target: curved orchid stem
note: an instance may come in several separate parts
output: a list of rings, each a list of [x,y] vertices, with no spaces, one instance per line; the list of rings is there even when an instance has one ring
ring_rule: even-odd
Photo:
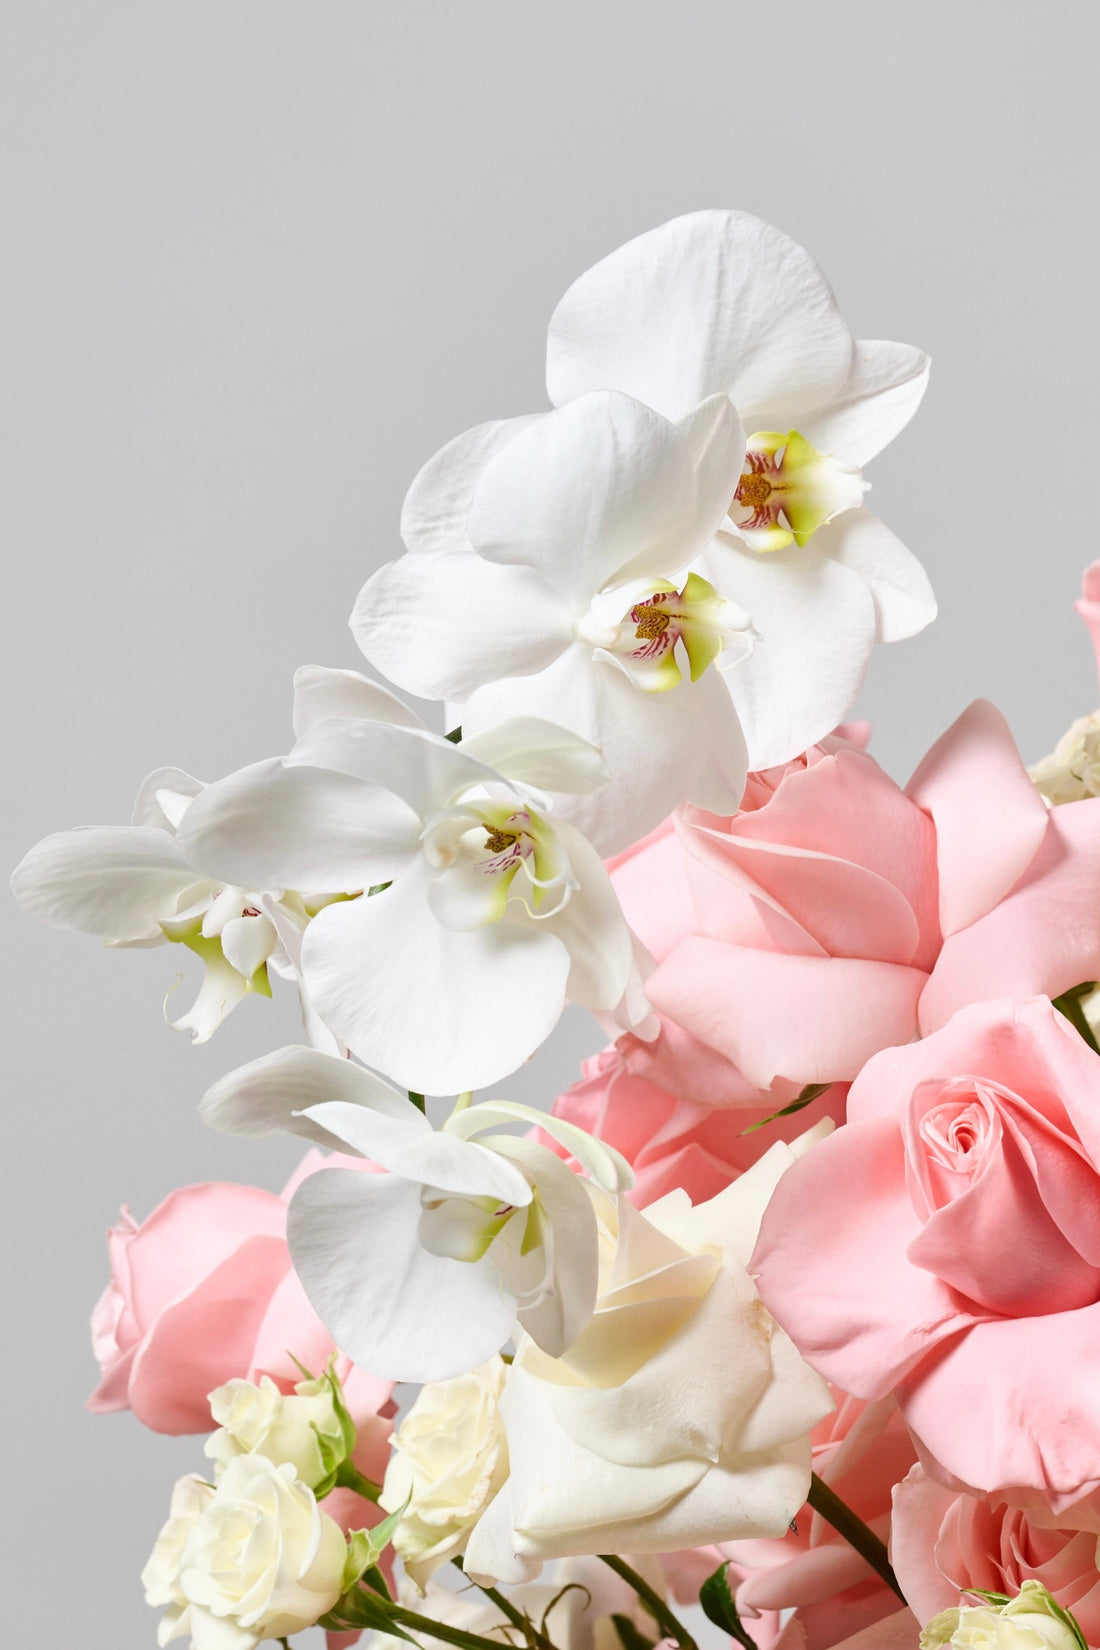
[[[387,1615],[397,1624],[421,1632],[430,1637],[455,1646],[460,1650],[502,1650],[502,1641],[463,1630],[446,1623],[422,1615],[395,1604],[385,1606]]]
[[[475,1582],[470,1577],[466,1576],[467,1583],[477,1588],[490,1600],[507,1620],[524,1634],[525,1638],[539,1650],[555,1650],[551,1640],[542,1632],[507,1598],[494,1587]],[[450,1562],[465,1576],[461,1557],[456,1557]]]
[[[610,1554],[599,1554],[599,1559],[631,1586],[662,1632],[664,1636],[674,1640],[681,1650],[698,1650],[696,1643],[687,1630],[657,1592],[619,1556]]]
[[[903,1602],[907,1603],[890,1563],[886,1545],[816,1474],[812,1474],[810,1490],[807,1499],[810,1506],[857,1551]]]

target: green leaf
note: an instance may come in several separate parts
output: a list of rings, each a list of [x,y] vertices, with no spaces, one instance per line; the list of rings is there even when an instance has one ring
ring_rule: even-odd
[[[462,737],[462,727],[458,726],[445,734],[445,738],[450,742],[456,744],[460,744]]]
[[[748,1650],[756,1650],[755,1642],[741,1623],[728,1582],[728,1563],[724,1561],[704,1583],[700,1590],[699,1601],[704,1613],[711,1622],[730,1635]]]
[[[642,1634],[630,1617],[619,1613],[612,1613],[611,1618],[624,1650],[653,1650],[653,1642]]]
[[[834,1085],[830,1083],[808,1084],[791,1103],[765,1118],[757,1121],[740,1131],[741,1135],[747,1135],[777,1120],[794,1114],[811,1104]]]

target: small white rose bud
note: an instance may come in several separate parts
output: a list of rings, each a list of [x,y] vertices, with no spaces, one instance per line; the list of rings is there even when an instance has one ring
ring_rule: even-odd
[[[349,1453],[349,1438],[334,1376],[300,1382],[292,1395],[284,1395],[269,1376],[264,1375],[258,1384],[242,1379],[233,1379],[209,1394],[212,1418],[220,1424],[205,1445],[205,1454],[216,1462],[215,1475],[218,1479],[230,1461],[244,1454],[262,1455],[278,1465],[289,1463],[295,1468],[298,1479],[312,1489],[331,1488],[331,1478]]]
[[[920,1637],[920,1650],[936,1650],[948,1644],[954,1650],[1083,1650],[1084,1640],[1068,1612],[1058,1605],[1046,1588],[1034,1579],[1023,1582],[1016,1598],[1003,1602],[990,1601],[978,1607],[950,1609],[934,1617],[923,1630]]]
[[[421,1592],[434,1569],[463,1551],[470,1532],[508,1475],[507,1444],[497,1404],[508,1370],[498,1355],[464,1376],[425,1385],[392,1439],[393,1449],[379,1503],[390,1513],[409,1503],[394,1534],[393,1545],[404,1562],[406,1571]]]

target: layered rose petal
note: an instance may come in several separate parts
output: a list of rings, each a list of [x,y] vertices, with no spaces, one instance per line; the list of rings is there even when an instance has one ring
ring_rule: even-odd
[[[757,1089],[768,1089],[777,1077],[801,1084],[840,1081],[854,1077],[870,1055],[885,1044],[907,1042],[917,1031],[917,1006],[927,976],[912,967],[848,958],[781,955],[729,945],[701,935],[684,941],[647,981],[646,992],[654,1006],[732,1062]],[[853,1000],[862,1005],[859,1017],[850,1014]]]
[[[1087,799],[1049,810],[1042,845],[1011,892],[969,926],[947,938],[921,1003],[921,1028],[924,1035],[942,1026],[959,1006],[978,999],[1009,995],[1025,997],[1039,991],[1053,998],[1079,984],[1100,977],[1100,907],[1094,895],[1100,874],[1100,799]]]

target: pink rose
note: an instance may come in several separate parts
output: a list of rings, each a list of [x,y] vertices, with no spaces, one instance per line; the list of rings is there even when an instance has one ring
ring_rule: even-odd
[[[1024,1513],[1001,1502],[949,1490],[927,1477],[918,1465],[894,1491],[892,1563],[914,1615],[922,1622],[959,1603],[959,1594],[973,1589],[1016,1595],[1024,1579],[1033,1578],[1045,1585],[1059,1604],[1073,1612],[1090,1646],[1100,1646],[1100,1575],[1097,1562],[1097,1533],[1050,1517],[1041,1526]]]
[[[710,1200],[748,1168],[778,1139],[791,1141],[824,1116],[843,1121],[846,1085],[836,1085],[805,1109],[746,1135],[745,1128],[777,1110],[777,1097],[749,1089],[741,1079],[736,1100],[727,1091],[724,1106],[676,1096],[654,1082],[636,1074],[630,1063],[639,1050],[644,1056],[648,1046],[628,1037],[583,1063],[583,1078],[556,1101],[552,1111],[620,1150],[634,1168],[636,1179],[630,1198],[641,1209],[678,1186],[686,1190],[694,1205]],[[681,1052],[680,1063],[670,1060],[665,1080],[676,1083],[678,1093],[711,1092],[689,1050]],[[704,1051],[703,1067],[709,1070],[714,1058]]]
[[[807,1506],[797,1517],[794,1530],[781,1540],[740,1541],[725,1544],[721,1550],[733,1563],[731,1586],[740,1575],[736,1591],[736,1606],[760,1644],[769,1643],[779,1634],[780,1612],[795,1609],[807,1635],[808,1650],[822,1650],[898,1611],[897,1595],[879,1579],[849,1544]],[[813,1433],[813,1469],[884,1541],[889,1539],[892,1490],[915,1460],[914,1446],[895,1403],[888,1398],[869,1405],[834,1389],[838,1408],[818,1424]]]
[[[800,763],[751,779],[746,807],[730,820],[683,808],[674,818],[676,836],[667,827],[615,864],[612,876],[629,920],[659,961],[646,993],[666,1025],[732,1066],[757,1090],[852,1079],[872,1053],[937,1029],[965,1003],[1002,995],[1056,994],[1100,975],[1100,904],[1091,895],[1100,874],[1100,799],[1069,803],[1049,813],[1030,780],[1000,712],[980,700],[933,746],[905,792],[864,752],[838,741],[812,749]]]
[[[786,1173],[765,1214],[752,1264],[765,1302],[811,1364],[845,1389],[873,1399],[894,1391],[930,1470],[987,1494],[1042,1493],[1057,1515],[1100,1483],[1100,1059],[1046,999],[972,1005],[923,1042],[884,1051],[869,1062],[848,1093],[848,1122]]]
[[[240,1184],[206,1183],[174,1190],[140,1225],[124,1210],[122,1221],[108,1233],[111,1280],[92,1313],[92,1338],[102,1377],[87,1406],[98,1414],[130,1408],[152,1430],[173,1434],[206,1432],[213,1427],[206,1394],[234,1376],[255,1380],[267,1373],[286,1391],[302,1378],[293,1358],[319,1373],[336,1347],[308,1302],[292,1268],[286,1238],[286,1211],[291,1193],[306,1175],[333,1162],[363,1170],[363,1159],[337,1158],[312,1150],[280,1195]],[[339,1359],[337,1366],[354,1420],[364,1423],[389,1401],[393,1386]]]

